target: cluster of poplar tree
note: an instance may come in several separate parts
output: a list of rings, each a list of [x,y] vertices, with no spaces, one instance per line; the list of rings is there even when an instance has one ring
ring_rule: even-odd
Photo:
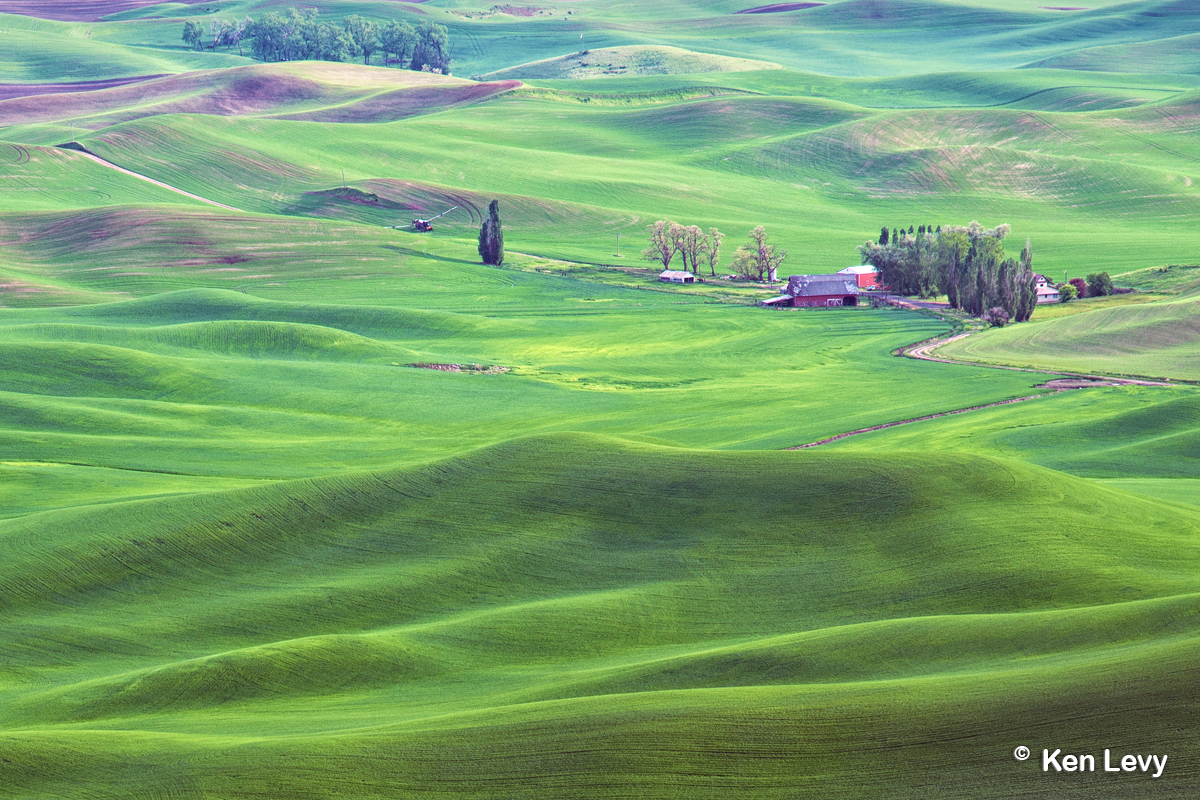
[[[1028,241],[1018,259],[1006,258],[1002,241],[1011,230],[1005,223],[989,230],[975,220],[966,226],[921,226],[917,229],[882,229],[879,241],[869,241],[859,247],[863,263],[873,265],[879,272],[879,283],[900,294],[928,297],[945,294],[951,306],[977,316],[985,316],[1001,324],[1008,321],[1025,322],[1033,313],[1037,300],[1031,249]]]
[[[413,70],[450,74],[451,51],[447,28],[425,20],[417,29],[407,23],[393,20],[382,25],[355,15],[344,17],[341,25],[316,20],[316,9],[292,9],[285,13],[268,12],[258,20],[211,21],[207,31],[202,24],[192,21],[185,23],[182,40],[196,50],[237,47],[240,56],[244,40],[249,43],[252,57],[269,62],[304,60],[344,62],[361,56],[365,64],[370,64],[375,53],[380,53],[382,64],[395,63]]]

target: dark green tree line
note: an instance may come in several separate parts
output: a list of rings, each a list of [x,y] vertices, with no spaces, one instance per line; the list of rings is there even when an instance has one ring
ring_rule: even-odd
[[[968,226],[942,226],[922,225],[919,229],[895,230],[890,238],[882,229],[879,242],[869,241],[859,247],[863,263],[873,265],[879,272],[879,283],[900,294],[930,297],[945,293],[951,306],[977,316],[1000,309],[1012,320],[1019,322],[1029,319],[1036,304],[1036,289],[1032,268],[1032,254],[1028,242],[1019,259],[1006,258],[1002,240],[1009,234],[1010,226],[1004,224],[989,230],[973,220]]]
[[[450,74],[451,50],[447,28],[427,20],[416,29],[407,23],[391,21],[384,26],[354,14],[343,18],[341,25],[316,20],[316,9],[290,9],[286,12],[268,12],[257,20],[247,18],[240,22],[213,21],[207,40],[211,48],[237,46],[240,55],[244,41],[249,43],[252,57],[265,62],[316,60],[343,62],[359,57],[369,66],[376,53],[381,53],[383,66],[393,63],[415,70]],[[182,40],[193,49],[204,50],[206,41],[204,26],[189,20],[184,27]]]

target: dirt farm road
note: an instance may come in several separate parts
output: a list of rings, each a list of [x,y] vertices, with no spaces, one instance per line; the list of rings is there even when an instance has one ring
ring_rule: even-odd
[[[147,182],[168,190],[190,198],[213,206],[232,211],[245,213],[243,210],[208,199],[122,167],[89,152],[72,148],[65,148],[71,151],[89,159],[103,166]]]
[[[904,348],[895,355],[934,362],[1026,372],[1045,375],[1058,376],[1037,387],[1048,390],[1041,393],[901,420],[846,432],[816,441],[787,448],[785,450],[807,449],[840,440],[851,436],[942,417],[1043,398],[1059,392],[1087,388],[1128,385],[1167,387],[1180,385],[1172,382],[1119,378],[1105,376],[963,361],[933,355],[936,348],[971,335],[975,331],[966,331],[946,337],[939,337],[914,344]]]

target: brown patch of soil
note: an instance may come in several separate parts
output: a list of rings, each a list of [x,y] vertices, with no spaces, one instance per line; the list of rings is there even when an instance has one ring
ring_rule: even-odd
[[[525,6],[519,7],[508,5],[502,6],[494,6],[493,10],[507,15],[525,17],[531,17],[543,9],[531,6]]]
[[[39,84],[0,84],[0,101],[21,97],[63,93],[86,92],[107,89],[163,77],[167,74],[149,75],[105,80]]]
[[[342,200],[358,205],[363,205],[391,209],[403,209],[407,207],[386,198],[380,198],[377,194],[366,192],[353,188],[339,188],[334,189],[305,192],[306,195],[310,195],[334,198]]]
[[[382,93],[351,104],[308,112],[277,115],[277,119],[324,122],[355,123],[389,122],[432,111],[475,102],[518,87],[522,83],[516,79],[483,83],[475,83],[447,86],[433,86],[399,89]]]
[[[481,374],[501,374],[509,372],[511,368],[498,365],[463,364],[447,363],[417,362],[406,364],[394,364],[399,366],[428,369],[449,372],[463,372]]]
[[[423,214],[446,209],[456,205],[467,212],[471,224],[480,224],[483,219],[483,211],[481,205],[487,203],[482,197],[451,192],[420,184],[392,179],[372,179],[364,182],[364,186],[376,193],[383,201],[398,204],[400,208]]]
[[[214,86],[209,84],[212,75],[207,71],[181,75],[147,76],[134,85],[125,80],[108,87],[97,86],[86,92],[71,89],[0,99],[0,125],[45,122],[84,116],[108,115],[101,118],[105,126],[159,114],[188,113],[223,115],[253,114],[280,109],[281,105],[305,102],[342,102],[345,96],[324,87],[316,81],[284,75],[260,74],[253,66],[234,73],[228,83]],[[93,119],[89,124],[96,128],[98,121]]]
[[[780,3],[760,6],[752,8],[740,10],[734,13],[741,14],[752,14],[775,13],[807,9],[826,5],[825,3],[817,2],[791,2],[789,3]]]
[[[1082,378],[1065,378],[1063,379],[1053,379],[1037,386],[1036,388],[1042,388],[1060,390],[1098,387],[1117,386],[1127,382],[1121,381],[1113,381],[1097,380]]]

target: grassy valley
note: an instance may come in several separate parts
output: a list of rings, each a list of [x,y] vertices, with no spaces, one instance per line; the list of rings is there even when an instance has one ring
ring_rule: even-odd
[[[840,1],[761,7],[722,0],[511,5],[320,0],[315,19],[340,27],[345,16],[445,25],[454,52],[449,76],[362,60],[256,62],[247,43],[195,52],[180,39],[185,26],[286,11],[278,2],[0,4],[0,679],[0,795],[15,798],[860,798],[1187,798],[1200,788],[1192,667],[1200,650],[1200,414],[1195,217],[1200,210],[1200,20],[1186,3],[1150,0],[1073,9],[973,0]],[[1011,224],[1010,256],[1031,241],[1034,269],[1056,281],[1104,270],[1134,293],[1038,308],[1031,321],[972,333],[934,351],[956,363],[902,357],[905,347],[963,331],[962,315],[872,307],[778,311],[756,307],[780,287],[727,279],[734,251],[760,223],[788,253],[780,274],[827,273],[859,262],[858,246],[887,226],[967,224]],[[719,267],[695,285],[666,285],[641,255],[648,225],[665,218],[726,233]],[[1041,752],[1167,754],[1162,774],[1043,771]],[[504,220],[503,264],[481,265],[476,236],[493,198]],[[1047,386],[1061,372],[1160,378],[1162,385]],[[454,208],[421,234],[410,224]]]

